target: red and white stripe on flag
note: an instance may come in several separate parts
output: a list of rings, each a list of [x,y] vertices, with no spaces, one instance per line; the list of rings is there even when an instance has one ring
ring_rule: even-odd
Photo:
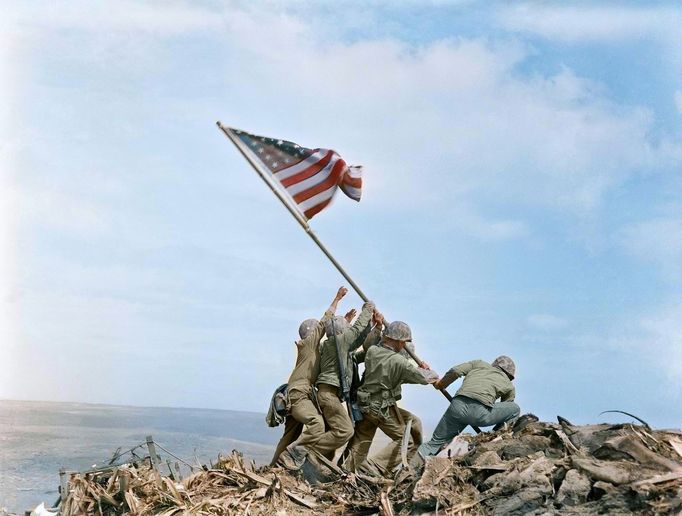
[[[356,201],[360,201],[362,184],[362,166],[348,166],[345,162],[335,151],[326,149],[309,149],[285,140],[258,136],[235,129],[227,129],[244,144],[250,156],[277,181],[290,196],[302,214],[309,219],[329,205],[339,187],[347,196]]]

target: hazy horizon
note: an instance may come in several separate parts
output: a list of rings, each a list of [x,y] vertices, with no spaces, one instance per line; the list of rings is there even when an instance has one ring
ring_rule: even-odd
[[[283,428],[271,429],[264,424],[264,415],[227,410],[167,407],[137,407],[84,403],[0,400],[0,509],[4,506],[19,514],[43,501],[49,506],[58,498],[59,469],[63,467],[70,471],[84,471],[96,465],[105,465],[119,447],[125,450],[145,441],[146,435],[152,435],[155,441],[174,454],[193,464],[195,455],[204,464],[216,460],[219,454],[228,454],[235,448],[261,465],[269,462]],[[164,465],[166,459],[176,462],[174,458],[158,447]],[[185,475],[190,470],[181,463]],[[145,448],[137,453],[144,456]],[[130,459],[130,455],[125,455],[122,460]]]

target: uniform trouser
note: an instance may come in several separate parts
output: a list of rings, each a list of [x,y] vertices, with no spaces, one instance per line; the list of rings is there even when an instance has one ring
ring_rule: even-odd
[[[284,434],[277,446],[273,463],[275,463],[284,449],[289,445],[296,441],[296,445],[311,446],[318,442],[323,435],[325,428],[323,416],[319,412],[312,399],[311,393],[295,389],[289,392],[290,416],[286,417]]]
[[[270,464],[272,466],[276,465],[280,455],[285,449],[299,437],[303,429],[303,424],[299,422],[290,415],[286,417],[284,429],[284,433],[277,445],[274,455]]]
[[[430,440],[422,444],[419,448],[419,453],[424,457],[435,455],[444,447],[448,445],[453,438],[464,430],[467,425],[483,427],[500,424],[520,416],[520,407],[515,402],[498,402],[489,407],[476,400],[462,396],[456,396],[440,420]]]
[[[408,420],[412,419],[411,434],[408,449],[408,458],[413,455],[422,440],[422,427],[420,419],[408,411],[396,406],[390,406],[386,417],[381,417],[371,413],[364,414],[364,418],[356,424],[355,433],[349,445],[350,457],[349,469],[367,469],[372,470],[374,465],[384,475],[388,475],[401,461],[401,446],[406,426]],[[377,429],[381,429],[392,441],[368,461],[367,458],[371,444]]]
[[[328,457],[333,457],[335,451],[339,448],[346,444],[353,435],[353,424],[348,414],[346,406],[340,399],[338,395],[338,388],[325,384],[318,385],[318,402],[323,416],[328,428],[313,447],[317,451]]]

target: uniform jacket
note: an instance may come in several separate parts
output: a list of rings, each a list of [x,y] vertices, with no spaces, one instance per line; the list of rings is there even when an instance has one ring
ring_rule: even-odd
[[[436,373],[415,367],[410,361],[399,353],[381,343],[376,344],[366,341],[365,366],[364,380],[357,394],[359,408],[364,413],[372,412],[376,415],[386,417],[388,408],[396,404],[397,400],[401,399],[401,384],[428,384],[427,377]]]
[[[298,390],[310,393],[313,385],[319,374],[320,368],[320,341],[324,334],[324,322],[335,314],[327,310],[322,319],[306,338],[296,342],[297,352],[296,364],[288,380],[288,385],[289,391]]]
[[[369,330],[369,323],[373,313],[374,306],[366,303],[354,324],[344,332],[338,335],[329,337],[322,345],[320,353],[320,371],[315,384],[328,384],[336,387],[340,387],[337,349],[339,347],[341,356],[345,357],[346,361],[344,369],[348,385],[352,382],[353,363],[350,353],[362,344]]]
[[[499,397],[503,401],[514,401],[515,395],[515,388],[505,373],[500,369],[482,360],[475,360],[452,367],[444,376],[442,382],[447,386],[461,376],[465,377],[462,385],[455,396],[465,396],[476,400],[487,406],[491,407]]]

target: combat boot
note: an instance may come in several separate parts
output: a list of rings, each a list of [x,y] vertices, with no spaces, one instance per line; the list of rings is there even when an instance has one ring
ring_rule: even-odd
[[[308,451],[305,447],[293,443],[288,446],[280,456],[278,463],[287,469],[294,471],[299,470],[303,465],[307,457]]]

